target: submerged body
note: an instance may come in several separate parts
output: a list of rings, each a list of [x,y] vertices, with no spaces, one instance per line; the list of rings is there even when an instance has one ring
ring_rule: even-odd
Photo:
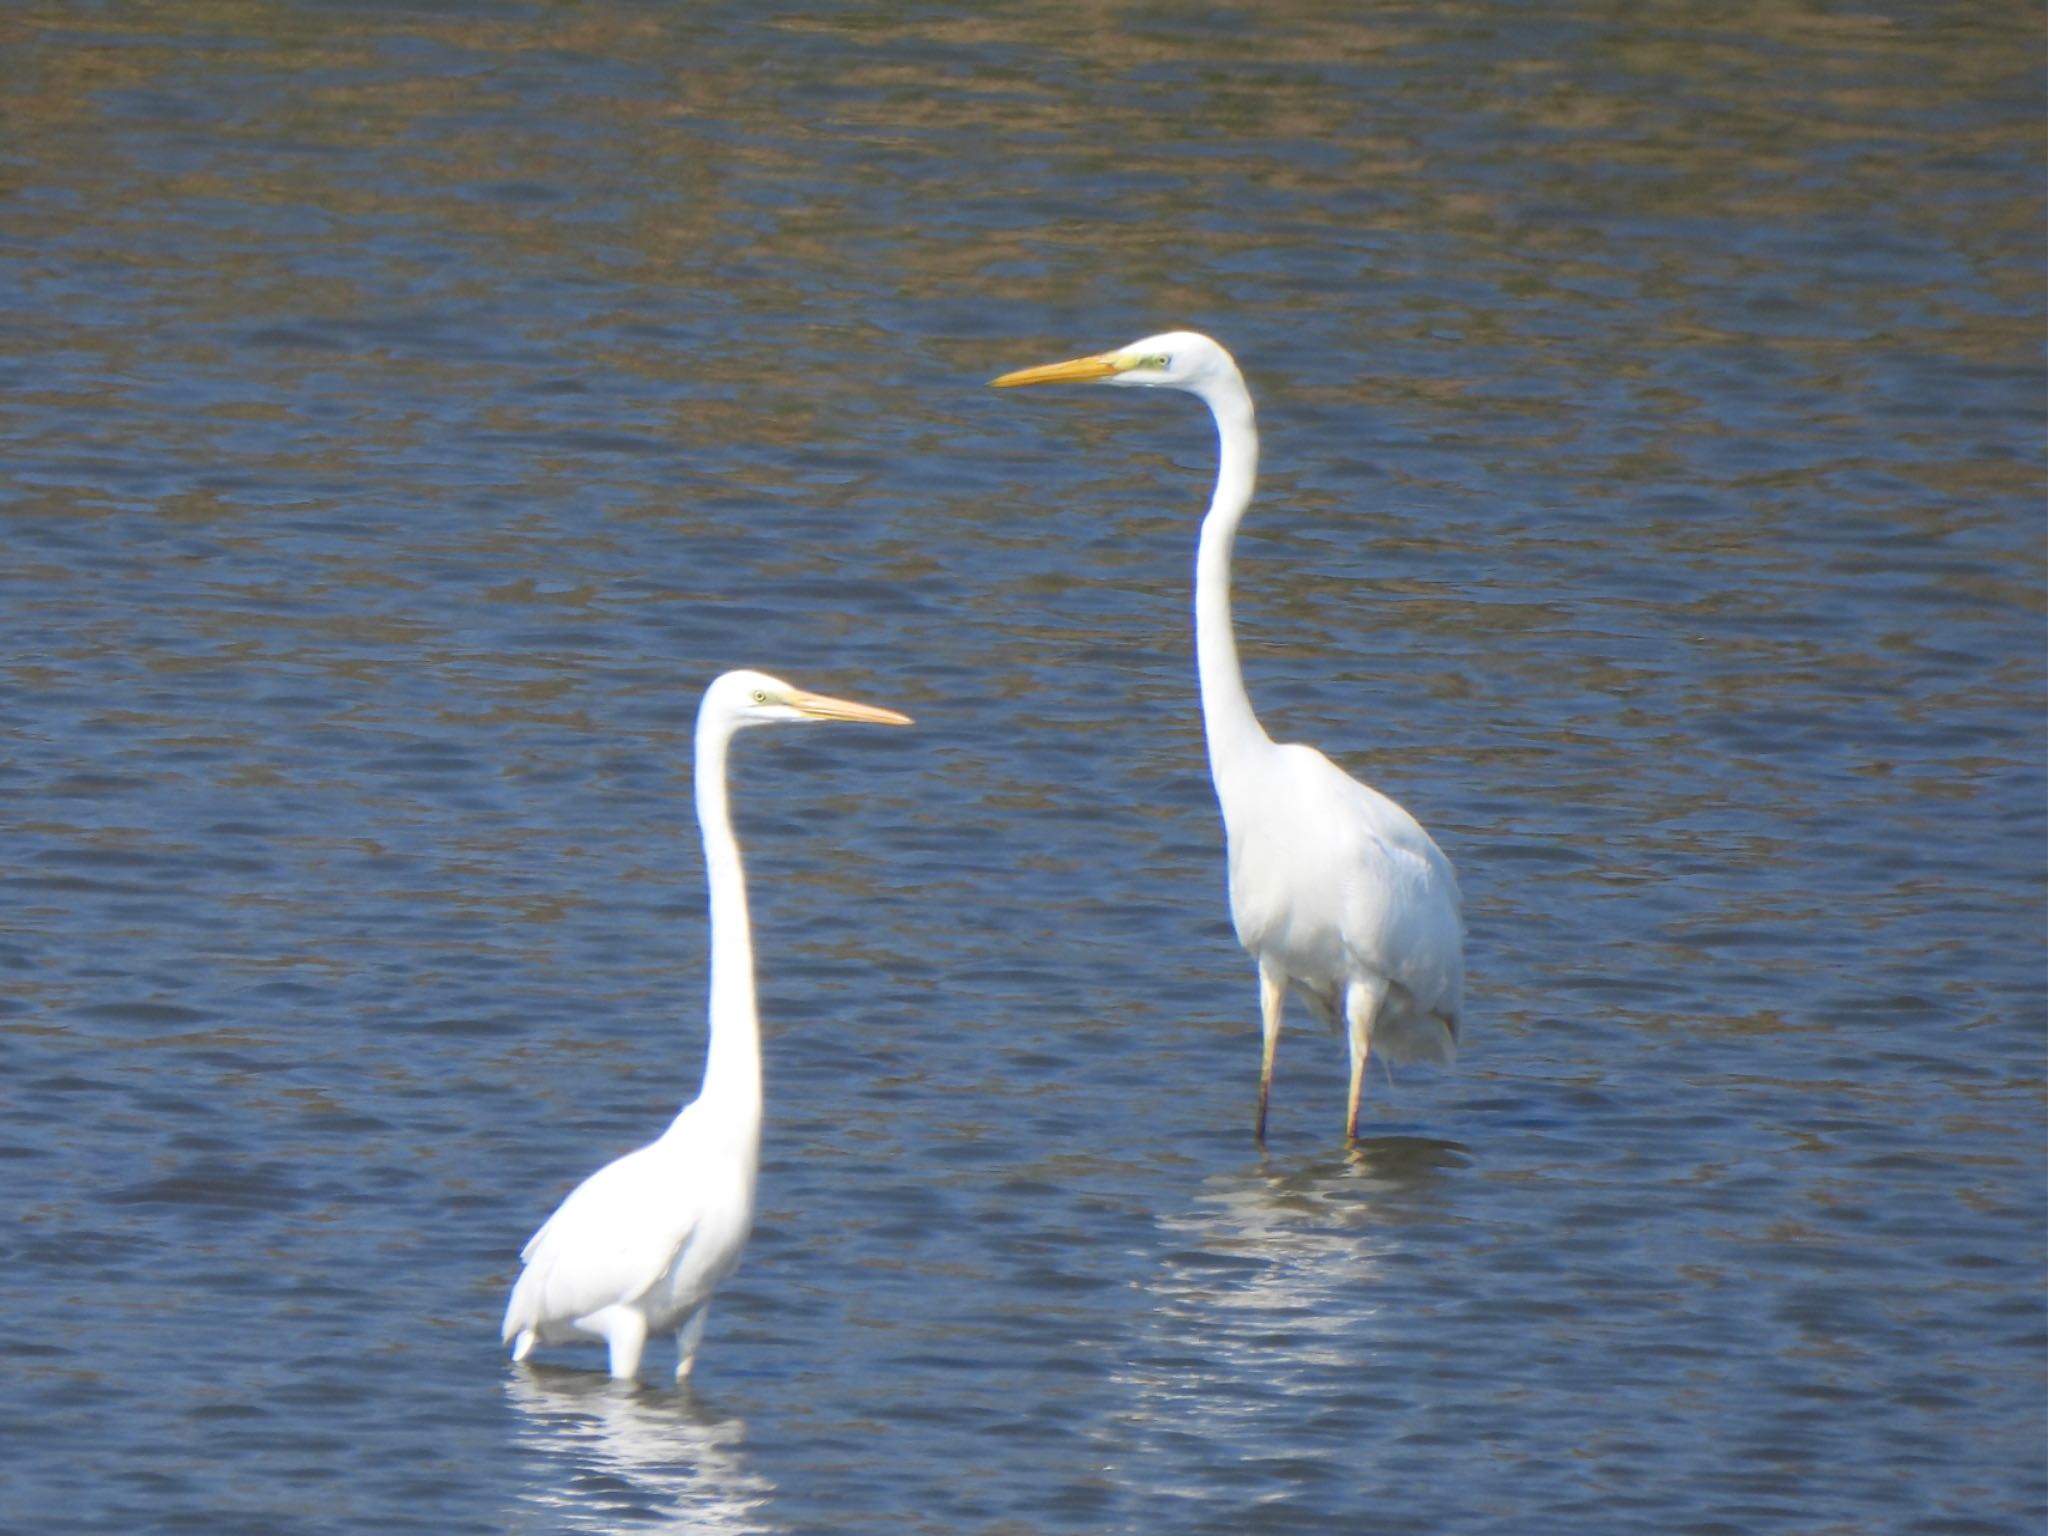
[[[825,719],[909,725],[902,714],[804,692],[761,672],[730,672],[713,681],[699,710],[695,747],[695,792],[710,895],[711,965],[708,1048],[702,1090],[660,1137],[604,1166],[577,1186],[526,1244],[501,1329],[515,1361],[524,1361],[536,1346],[588,1339],[606,1343],[613,1378],[634,1378],[649,1335],[673,1332],[678,1342],[677,1381],[688,1378],[713,1294],[737,1267],[754,1219],[763,1100],[752,947],[742,864],[729,815],[726,764],[731,738],[740,728]]]
[[[1219,344],[1194,332],[1153,336],[1112,352],[1003,375],[997,386],[1082,382],[1173,388],[1197,395],[1210,407],[1219,435],[1219,475],[1198,547],[1195,594],[1197,664],[1210,766],[1225,826],[1232,916],[1238,937],[1259,964],[1263,1042],[1256,1134],[1263,1140],[1274,1056],[1287,992],[1297,988],[1325,1023],[1345,1029],[1350,1059],[1346,1135],[1355,1139],[1366,1059],[1374,1048],[1388,1061],[1451,1058],[1463,1004],[1463,933],[1456,873],[1428,833],[1396,802],[1352,778],[1311,746],[1273,743],[1255,716],[1243,683],[1230,612],[1230,575],[1235,536],[1256,480],[1258,441],[1251,398],[1235,362]]]

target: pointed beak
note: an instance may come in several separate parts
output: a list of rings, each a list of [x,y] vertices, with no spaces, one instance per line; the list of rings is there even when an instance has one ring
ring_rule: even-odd
[[[915,723],[905,714],[879,707],[794,689],[790,696],[790,703],[808,717],[820,720],[845,721],[904,726]]]
[[[1107,353],[1028,368],[1007,373],[990,381],[993,387],[1006,388],[1055,383],[1099,381],[1123,371],[1118,354]]]

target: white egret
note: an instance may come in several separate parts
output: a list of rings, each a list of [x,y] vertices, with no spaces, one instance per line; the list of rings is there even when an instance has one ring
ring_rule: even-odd
[[[710,919],[709,1040],[700,1093],[656,1140],[609,1163],[578,1185],[526,1244],[501,1331],[517,1362],[536,1346],[590,1337],[607,1343],[612,1377],[634,1379],[649,1333],[674,1331],[679,1349],[678,1384],[688,1378],[703,1331],[709,1299],[736,1267],[751,1230],[764,1100],[752,944],[741,854],[729,815],[726,757],[738,730],[769,724],[839,720],[908,726],[907,715],[811,693],[758,671],[733,671],[716,678],[704,695],[696,722],[694,792],[705,857]]]
[[[1219,475],[1199,539],[1194,600],[1198,676],[1210,766],[1225,825],[1230,903],[1237,936],[1258,963],[1264,1038],[1255,1134],[1263,1141],[1275,1050],[1289,986],[1297,988],[1328,1027],[1346,1026],[1350,1063],[1346,1136],[1355,1140],[1364,1071],[1370,1050],[1385,1060],[1450,1059],[1455,1050],[1463,984],[1461,900],[1453,867],[1425,830],[1396,802],[1352,778],[1311,746],[1273,743],[1256,718],[1243,682],[1230,611],[1231,558],[1236,534],[1254,489],[1259,448],[1252,401],[1240,370],[1226,349],[1200,333],[1177,332],[1151,336],[1114,351],[1005,374],[991,382],[1000,388],[1076,381],[1177,389],[1201,397],[1213,414],[1219,437]]]

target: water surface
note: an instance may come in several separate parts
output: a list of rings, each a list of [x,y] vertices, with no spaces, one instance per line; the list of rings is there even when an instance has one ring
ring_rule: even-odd
[[[9,1179],[1,1525],[35,1531],[2037,1531],[2044,1511],[2043,772],[2039,21],[2032,9],[1604,7],[833,7],[767,20],[745,7],[123,3],[19,6],[0,27],[10,129],[0,147],[0,731],[0,1146]],[[1313,740],[1411,807],[1457,860],[1467,888],[1472,1013],[1462,1065],[1372,1081],[1367,1140],[1344,1150],[1342,1048],[1299,1017],[1281,1043],[1269,1149],[1252,1146],[1256,984],[1230,935],[1189,661],[1188,576],[1213,445],[1192,400],[988,392],[990,375],[1180,324],[1235,349],[1259,396],[1267,472],[1239,548],[1239,624],[1254,698],[1277,737]],[[736,756],[763,984],[770,1108],[757,1239],[715,1310],[692,1395],[609,1388],[595,1348],[511,1370],[495,1334],[519,1244],[570,1184],[665,1123],[700,1068],[704,927],[687,744],[703,682],[743,663],[915,713],[919,729],[750,738]]]

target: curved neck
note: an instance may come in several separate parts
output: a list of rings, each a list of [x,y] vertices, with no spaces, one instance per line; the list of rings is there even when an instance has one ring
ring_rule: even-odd
[[[699,1103],[715,1107],[743,1133],[758,1135],[762,1103],[761,1056],[749,914],[740,851],[729,814],[727,764],[732,728],[724,722],[707,722],[700,713],[695,744],[695,802],[703,841],[709,898],[710,959],[709,1042]]]
[[[1252,401],[1240,377],[1234,375],[1212,384],[1203,394],[1215,419],[1220,444],[1216,488],[1202,526],[1197,555],[1194,598],[1197,662],[1205,731],[1212,773],[1220,794],[1230,764],[1245,751],[1271,745],[1255,715],[1245,687],[1233,629],[1230,595],[1232,555],[1238,526],[1249,505],[1256,479],[1258,446]]]

